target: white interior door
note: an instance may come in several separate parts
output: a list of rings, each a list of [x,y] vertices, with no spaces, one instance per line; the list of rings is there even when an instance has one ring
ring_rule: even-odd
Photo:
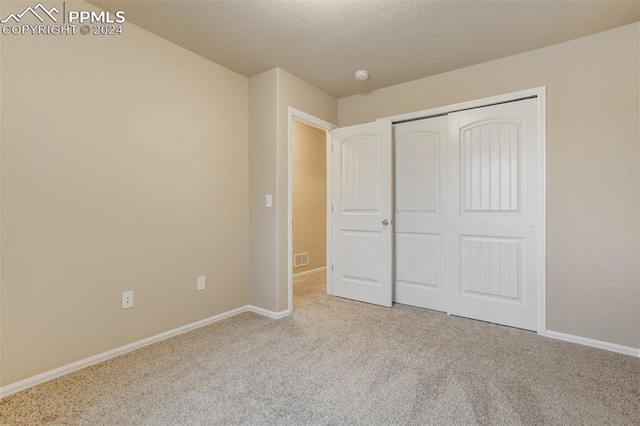
[[[531,330],[537,330],[537,312],[539,277],[538,265],[540,253],[538,227],[540,223],[540,149],[537,119],[537,103],[536,98],[449,114],[452,148],[458,161],[451,179],[443,190],[452,197],[457,206],[449,224],[451,236],[451,256],[449,260],[451,283],[451,301],[449,312],[453,314]]]
[[[332,130],[332,260],[332,294],[338,296],[390,307],[392,303],[392,133],[390,120],[371,123]]]
[[[447,165],[442,163],[442,157],[446,158],[446,151],[448,142],[448,116],[431,118],[394,125],[395,201],[395,272],[394,302],[438,310],[447,311],[447,289],[442,285],[448,281],[445,255],[448,251],[447,216],[443,209],[442,200],[446,201],[447,194],[442,194],[441,188],[443,177],[447,177]]]

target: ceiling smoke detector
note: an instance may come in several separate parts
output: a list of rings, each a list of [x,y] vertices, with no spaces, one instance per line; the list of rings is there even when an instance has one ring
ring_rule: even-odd
[[[364,81],[368,79],[369,77],[369,72],[365,70],[359,70],[354,73],[355,77],[356,80],[360,81]]]

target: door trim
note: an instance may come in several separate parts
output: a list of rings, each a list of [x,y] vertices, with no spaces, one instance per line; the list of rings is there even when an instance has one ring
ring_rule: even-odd
[[[287,256],[288,306],[287,313],[293,313],[293,241],[293,213],[292,209],[293,201],[293,121],[297,121],[326,132],[326,158],[327,176],[326,180],[327,202],[327,232],[326,255],[327,271],[330,263],[331,255],[331,165],[330,157],[331,151],[331,138],[330,131],[338,127],[337,126],[305,112],[290,106],[288,108],[288,149],[287,180]],[[331,283],[330,274],[327,273],[327,293],[331,295]]]
[[[537,101],[538,126],[540,165],[540,183],[539,217],[540,222],[538,233],[540,248],[540,254],[538,268],[539,281],[537,284],[538,292],[537,334],[547,335],[546,298],[546,195],[546,86],[539,87],[490,97],[459,103],[413,112],[380,118],[376,121],[390,120],[394,123],[432,117],[457,111],[510,102],[522,99],[535,97]]]

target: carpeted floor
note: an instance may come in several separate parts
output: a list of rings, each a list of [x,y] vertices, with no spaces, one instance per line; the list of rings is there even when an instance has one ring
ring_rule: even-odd
[[[295,280],[295,314],[282,320],[273,320],[248,312],[99,364],[5,398],[0,403],[0,424],[68,424],[133,425],[220,424],[293,425],[344,424],[380,425],[473,424],[545,424],[640,425],[640,359],[545,338],[526,331],[455,317],[432,311],[398,305],[391,309],[326,296],[323,272]]]

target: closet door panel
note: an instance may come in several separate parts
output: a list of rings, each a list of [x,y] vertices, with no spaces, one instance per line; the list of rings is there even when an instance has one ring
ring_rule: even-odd
[[[396,303],[405,304],[439,310],[446,310],[446,291],[443,291],[443,272],[442,265],[444,242],[442,236],[444,226],[441,201],[442,165],[441,155],[443,146],[447,139],[447,117],[437,117],[429,119],[395,125],[394,130],[395,219],[395,276],[394,299]]]

